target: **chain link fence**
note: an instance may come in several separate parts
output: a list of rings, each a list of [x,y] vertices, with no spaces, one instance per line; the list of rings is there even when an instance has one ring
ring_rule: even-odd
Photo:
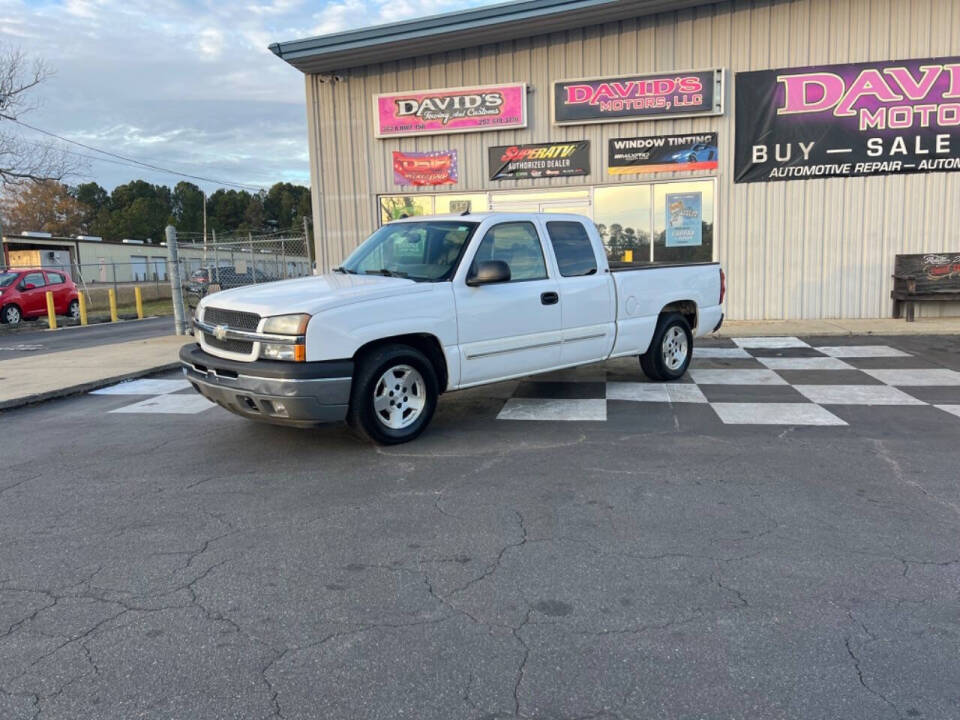
[[[255,285],[311,275],[314,265],[306,232],[274,232],[257,234],[250,233],[222,235],[210,233],[205,243],[202,235],[190,234],[178,235],[177,241],[179,258],[175,271],[170,265],[165,244],[126,245],[117,243],[105,243],[96,249],[96,262],[76,262],[72,253],[49,253],[50,259],[44,257],[40,264],[44,270],[67,273],[84,296],[89,322],[104,322],[110,319],[109,291],[113,289],[120,319],[136,319],[135,288],[140,287],[144,316],[173,314],[171,282],[173,271],[179,274],[183,290],[186,317],[190,318],[200,299],[211,293],[248,285]],[[12,264],[9,268],[0,263],[0,271],[38,268],[36,263]],[[46,327],[46,313],[42,315],[21,327]],[[77,320],[61,319],[57,322],[62,325],[76,324]],[[0,323],[0,332],[14,329]]]

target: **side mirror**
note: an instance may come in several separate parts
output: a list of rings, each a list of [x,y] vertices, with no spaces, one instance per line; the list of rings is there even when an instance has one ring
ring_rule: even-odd
[[[23,290],[31,290],[36,288],[36,286],[32,283],[25,283],[21,286]]]
[[[507,263],[503,261],[493,260],[478,263],[475,270],[469,274],[466,280],[467,285],[473,287],[482,285],[509,282],[511,279],[511,272]]]

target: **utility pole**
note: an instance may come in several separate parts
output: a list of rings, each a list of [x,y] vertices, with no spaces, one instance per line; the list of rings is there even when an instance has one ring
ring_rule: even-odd
[[[203,259],[203,265],[207,267],[207,200],[205,191],[202,191],[203,203],[202,213],[203,225],[203,242],[204,246]]]
[[[177,243],[176,230],[172,225],[168,225],[165,230],[171,281],[172,301],[174,312],[176,335],[184,335],[185,330],[184,309]]]

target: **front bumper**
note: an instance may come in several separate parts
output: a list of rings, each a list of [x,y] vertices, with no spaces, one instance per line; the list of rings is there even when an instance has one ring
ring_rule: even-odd
[[[277,424],[305,427],[344,420],[349,403],[353,370],[353,360],[299,363],[263,360],[250,362],[239,362],[217,357],[205,352],[197,345],[186,345],[179,351],[184,374],[194,388],[206,398],[232,412],[247,418]]]

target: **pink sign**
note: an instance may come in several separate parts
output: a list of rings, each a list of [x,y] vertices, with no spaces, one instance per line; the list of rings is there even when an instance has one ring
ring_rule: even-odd
[[[379,138],[485,131],[526,127],[526,85],[522,83],[390,93],[374,95],[375,136]]]

